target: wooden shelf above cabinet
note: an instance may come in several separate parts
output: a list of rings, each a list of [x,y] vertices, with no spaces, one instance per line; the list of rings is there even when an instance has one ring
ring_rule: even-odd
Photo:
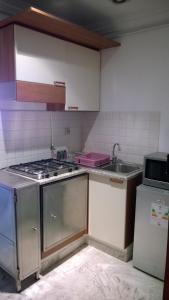
[[[10,24],[17,24],[38,30],[38,31],[49,34],[62,39],[67,40],[72,42],[92,49],[99,50],[114,47],[120,46],[119,42],[109,39],[96,33],[90,31],[82,27],[67,21],[33,7],[30,7],[14,16],[9,17],[5,19],[0,22],[0,28],[1,28]]]

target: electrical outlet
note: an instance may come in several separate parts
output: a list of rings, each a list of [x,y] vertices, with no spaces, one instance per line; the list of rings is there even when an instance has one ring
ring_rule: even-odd
[[[70,135],[70,127],[65,127],[64,129],[65,135]]]

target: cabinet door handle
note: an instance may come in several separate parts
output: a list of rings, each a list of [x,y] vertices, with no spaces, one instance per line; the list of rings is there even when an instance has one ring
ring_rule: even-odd
[[[79,107],[77,106],[68,106],[68,110],[72,110],[75,111],[79,110]]]
[[[51,213],[51,218],[52,218],[56,219],[56,215],[52,214]]]
[[[57,86],[65,86],[65,82],[54,81],[54,85]]]
[[[32,227],[33,232],[34,231],[38,231],[38,228],[36,227]]]
[[[125,181],[119,178],[110,178],[110,182],[112,183],[123,184],[124,182]]]

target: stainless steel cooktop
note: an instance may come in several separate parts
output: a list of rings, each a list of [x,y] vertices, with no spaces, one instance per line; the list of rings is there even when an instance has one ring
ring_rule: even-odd
[[[49,158],[51,159],[44,159],[42,160],[25,163],[17,164],[19,165],[14,165],[10,166],[7,170],[14,173],[23,175],[28,177],[33,178],[38,180],[55,176],[69,172],[80,169],[78,167],[78,166],[72,163],[65,161],[60,161],[55,159]]]

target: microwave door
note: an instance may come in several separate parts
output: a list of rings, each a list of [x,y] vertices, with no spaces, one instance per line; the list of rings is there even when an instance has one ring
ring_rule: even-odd
[[[166,161],[155,160],[147,159],[146,164],[145,177],[150,180],[152,180],[164,182],[169,182],[168,169],[168,165]]]

